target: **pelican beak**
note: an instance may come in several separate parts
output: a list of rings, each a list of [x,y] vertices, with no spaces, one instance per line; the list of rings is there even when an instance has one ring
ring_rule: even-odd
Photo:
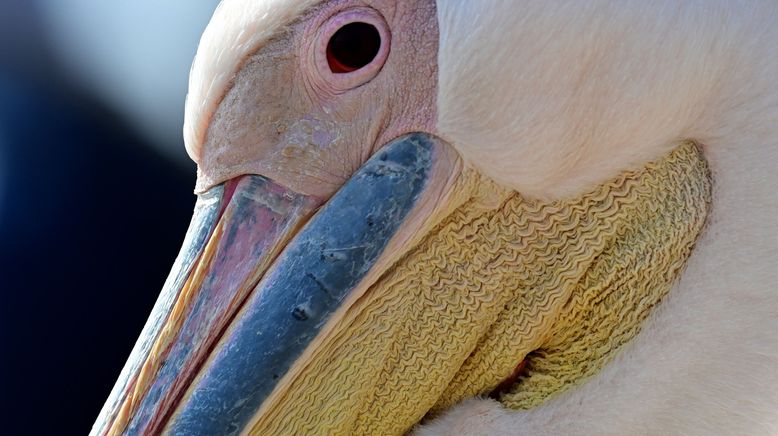
[[[163,430],[177,435],[238,434],[244,429],[271,393],[282,386],[284,379],[325,329],[365,285],[366,278],[386,254],[406,222],[421,206],[437,172],[444,144],[427,134],[413,134],[391,141],[359,169],[331,199],[325,200],[295,193],[259,175],[246,175],[215,187],[199,197],[185,242],[148,322],[94,428],[92,434],[157,434]]]

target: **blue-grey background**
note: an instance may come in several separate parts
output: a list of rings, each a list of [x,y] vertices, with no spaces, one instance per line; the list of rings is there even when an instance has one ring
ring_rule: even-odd
[[[181,130],[189,69],[201,34],[218,0],[0,0],[0,345],[0,398],[1,434],[87,434],[140,331],[181,243],[193,206],[194,167],[184,152]]]

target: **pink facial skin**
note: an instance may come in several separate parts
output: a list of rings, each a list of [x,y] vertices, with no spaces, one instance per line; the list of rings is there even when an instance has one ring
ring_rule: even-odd
[[[327,199],[378,149],[392,139],[409,132],[421,131],[435,134],[435,103],[437,87],[437,53],[438,33],[434,1],[408,2],[393,0],[337,0],[324,3],[310,10],[281,33],[270,39],[244,62],[213,116],[199,154],[197,192],[202,192],[212,186],[243,174],[257,174],[267,177],[296,192]],[[373,25],[382,39],[377,55],[368,64],[354,71],[342,73],[333,72],[327,59],[327,47],[332,35],[345,25],[357,22]]]

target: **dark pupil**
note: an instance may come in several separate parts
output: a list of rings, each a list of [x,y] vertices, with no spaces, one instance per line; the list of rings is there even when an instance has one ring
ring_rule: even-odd
[[[327,55],[330,68],[335,73],[348,73],[359,69],[369,64],[379,52],[381,40],[378,30],[373,26],[366,23],[356,22],[345,25],[334,34],[328,44]]]

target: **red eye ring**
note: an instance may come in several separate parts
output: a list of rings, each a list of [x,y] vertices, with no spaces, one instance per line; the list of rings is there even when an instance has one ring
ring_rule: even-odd
[[[333,16],[320,26],[314,55],[314,59],[323,86],[335,92],[340,92],[357,87],[373,79],[381,70],[388,57],[391,41],[391,36],[387,23],[378,11],[367,7],[358,7],[343,11]]]
[[[357,70],[359,68],[350,67],[343,64],[336,58],[332,54],[328,49],[327,56],[328,63],[332,72],[338,74],[349,73]]]

